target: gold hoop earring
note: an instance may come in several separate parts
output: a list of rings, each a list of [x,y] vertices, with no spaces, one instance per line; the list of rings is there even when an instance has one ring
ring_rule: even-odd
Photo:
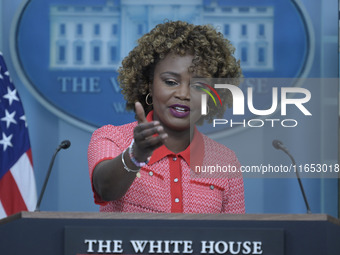
[[[148,93],[145,99],[146,104],[150,106],[151,104],[152,106],[153,102],[149,103],[148,100],[148,99],[150,95],[150,93]]]

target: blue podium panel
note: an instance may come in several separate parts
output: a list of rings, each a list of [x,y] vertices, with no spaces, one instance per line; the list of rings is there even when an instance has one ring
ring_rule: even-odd
[[[185,214],[133,214],[99,213],[27,212],[22,212],[0,221],[0,254],[59,254],[71,255],[90,254],[264,254],[287,255],[316,254],[331,255],[340,254],[340,221],[327,215],[225,215],[197,214],[193,215]]]

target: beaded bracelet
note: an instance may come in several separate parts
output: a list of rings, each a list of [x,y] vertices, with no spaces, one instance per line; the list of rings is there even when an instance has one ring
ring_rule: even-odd
[[[123,165],[125,170],[129,172],[139,173],[140,169],[135,169],[137,170],[131,169],[126,165],[124,158],[124,155],[127,149],[123,151],[121,158]]]
[[[133,139],[129,147],[129,155],[131,160],[134,164],[135,166],[140,167],[140,168],[144,166],[149,162],[149,158],[144,162],[140,162],[134,157],[133,153],[133,149],[134,139]]]

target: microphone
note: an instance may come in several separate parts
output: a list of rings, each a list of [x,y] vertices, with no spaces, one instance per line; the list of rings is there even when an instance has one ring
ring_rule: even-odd
[[[69,148],[71,144],[69,140],[65,140],[63,141],[62,141],[57,150],[59,151],[61,149],[68,149]]]
[[[287,149],[283,144],[281,141],[277,140],[273,140],[272,144],[274,147],[275,148],[279,150],[283,150],[285,152],[289,154]]]
[[[275,149],[281,150],[287,154],[290,158],[296,170],[296,163],[293,157],[289,152],[288,150],[281,141],[277,140],[273,140],[272,143],[272,144]],[[311,212],[304,190],[300,177],[299,172],[297,171],[295,171],[302,195],[303,195],[304,200],[307,210],[307,214],[310,214]]]
[[[45,178],[45,180],[37,203],[35,211],[40,211],[40,206],[42,199],[44,193],[47,185],[47,183],[49,179],[54,162],[55,159],[58,152],[62,149],[67,149],[69,148],[71,144],[69,140],[65,140],[60,143],[60,144],[57,148],[55,152],[52,157],[47,174]]]

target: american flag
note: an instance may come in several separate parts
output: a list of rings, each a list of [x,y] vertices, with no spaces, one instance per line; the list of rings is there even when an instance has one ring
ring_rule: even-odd
[[[20,211],[34,210],[37,200],[35,180],[33,170],[31,150],[27,127],[26,119],[21,101],[17,91],[12,82],[1,52],[0,53],[0,219]]]

